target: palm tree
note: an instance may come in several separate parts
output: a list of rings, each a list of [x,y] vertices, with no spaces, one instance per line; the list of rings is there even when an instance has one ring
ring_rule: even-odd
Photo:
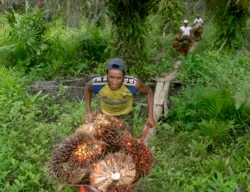
[[[112,48],[113,52],[112,55],[122,57],[127,63],[128,69],[128,73],[132,71],[142,78],[147,76],[150,74],[146,74],[144,69],[148,64],[148,57],[146,51],[146,44],[145,39],[148,34],[148,30],[150,25],[147,21],[147,17],[151,12],[158,4],[161,0],[138,0],[134,1],[124,0],[106,0],[106,4],[108,8],[108,14],[111,21],[113,25],[112,32],[113,36]]]
[[[220,50],[224,46],[232,48],[236,48],[242,44],[239,43],[243,41],[243,31],[249,16],[248,10],[250,5],[250,1],[248,0],[219,0],[221,1],[213,0],[206,0],[207,8],[212,12],[214,17],[213,18],[215,24],[216,24],[218,31],[218,38],[217,43],[221,46]]]

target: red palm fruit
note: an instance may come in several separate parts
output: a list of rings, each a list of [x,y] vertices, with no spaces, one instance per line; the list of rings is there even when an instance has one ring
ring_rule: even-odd
[[[88,176],[90,172],[91,164],[99,159],[102,155],[105,149],[105,145],[101,142],[96,140],[90,135],[86,133],[79,133],[70,136],[56,147],[52,154],[51,158],[48,163],[48,175],[51,179],[60,183],[74,184],[82,181]]]
[[[124,153],[118,152],[114,153],[107,154],[102,160],[101,160],[94,164],[92,170],[90,174],[90,181],[91,185],[98,189],[101,192],[129,192],[129,190],[136,178],[136,172],[135,165],[131,156]]]
[[[153,157],[152,153],[149,148],[145,145],[141,139],[135,139],[129,134],[125,134],[122,138],[121,142],[122,148],[121,150],[124,150],[126,154],[127,154],[131,155],[136,166],[137,176],[137,178],[143,177],[149,173],[151,169],[153,161]]]
[[[93,113],[92,121],[88,123],[86,123],[82,125],[78,128],[76,129],[75,133],[82,132],[86,132],[91,134],[98,140],[105,142],[108,147],[107,152],[118,151],[120,146],[119,145],[121,137],[125,131],[126,133],[129,125],[127,124],[118,118],[107,115],[106,115],[99,113]]]

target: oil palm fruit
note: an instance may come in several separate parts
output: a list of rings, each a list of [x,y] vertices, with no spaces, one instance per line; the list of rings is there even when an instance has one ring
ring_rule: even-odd
[[[114,152],[119,150],[119,145],[121,137],[129,128],[128,124],[127,124],[118,118],[103,114],[99,113],[93,113],[92,121],[87,123],[85,123],[78,128],[76,129],[75,133],[81,132],[85,132],[89,133],[94,136],[97,140],[100,140],[104,142],[108,147],[107,152]]]
[[[105,149],[105,145],[102,142],[95,139],[90,135],[86,133],[77,133],[79,134],[74,134],[69,137],[58,145],[53,152],[51,158],[48,163],[48,175],[51,179],[60,183],[74,184],[78,183],[82,181],[88,177],[90,172],[91,164],[99,159],[102,155]]]
[[[96,163],[93,164],[93,168],[90,174],[90,181],[91,185],[98,189],[101,192],[129,192],[132,185],[136,178],[136,170],[135,165],[131,156],[126,154],[122,152],[114,152],[116,153],[111,153],[107,154],[104,158]]]
[[[137,176],[138,180],[140,177],[143,177],[149,173],[151,169],[153,161],[153,157],[152,153],[145,143],[144,145],[143,140],[134,138],[129,134],[124,134],[121,141],[122,149],[120,149],[126,152],[124,153],[131,155],[136,167]]]

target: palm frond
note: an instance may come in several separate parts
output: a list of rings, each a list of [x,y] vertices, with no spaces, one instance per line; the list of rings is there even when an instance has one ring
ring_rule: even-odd
[[[230,130],[232,130],[234,126],[234,121],[222,121],[214,119],[209,119],[211,120],[202,120],[202,122],[198,124],[200,128],[200,132],[203,136],[207,136],[216,144],[220,144],[222,143],[230,140]]]
[[[235,107],[235,102],[233,97],[232,97],[230,92],[228,88],[223,88],[225,89],[210,89],[202,95],[201,94],[199,108],[198,110],[201,117],[207,119],[215,118],[216,119],[226,120],[230,119],[234,119],[235,115],[236,115],[237,111]]]

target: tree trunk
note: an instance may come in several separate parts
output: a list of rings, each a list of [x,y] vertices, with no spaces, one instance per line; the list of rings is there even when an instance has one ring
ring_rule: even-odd
[[[67,0],[67,26],[70,27],[74,28],[79,26],[80,21],[82,13],[81,14],[82,0]]]

